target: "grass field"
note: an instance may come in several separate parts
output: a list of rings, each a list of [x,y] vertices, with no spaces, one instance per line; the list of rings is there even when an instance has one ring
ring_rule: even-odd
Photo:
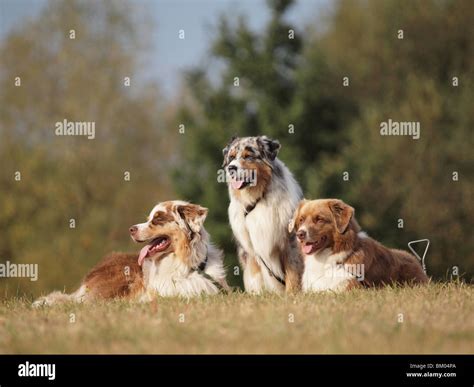
[[[91,305],[79,305],[71,304],[35,310],[30,307],[30,302],[25,300],[11,300],[0,303],[0,353],[7,353],[474,353],[474,286],[452,284],[433,284],[420,288],[386,288],[379,290],[358,290],[343,294],[322,294],[286,296],[269,295],[253,296],[241,293],[189,300],[177,299],[159,299],[151,304],[137,304],[121,301]]]

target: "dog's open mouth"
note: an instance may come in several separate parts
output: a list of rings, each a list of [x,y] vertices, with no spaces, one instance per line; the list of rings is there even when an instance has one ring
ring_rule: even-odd
[[[166,236],[161,236],[154,239],[148,244],[143,247],[140,251],[138,259],[138,264],[141,266],[145,258],[154,256],[154,255],[167,249],[171,242],[170,238]]]
[[[313,254],[316,251],[322,247],[327,238],[326,236],[322,236],[322,237],[312,242],[302,242],[302,251],[307,255]]]
[[[233,189],[238,190],[242,189],[249,185],[249,182],[248,182],[244,180],[238,180],[233,178],[232,177],[230,182]]]
[[[246,187],[250,185],[254,185],[253,181],[254,179],[254,172],[251,170],[239,169],[241,170],[234,170],[228,171],[230,179],[230,184],[233,189],[238,190],[244,189]]]

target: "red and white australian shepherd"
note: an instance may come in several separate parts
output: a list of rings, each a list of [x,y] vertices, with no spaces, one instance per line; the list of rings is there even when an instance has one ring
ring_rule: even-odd
[[[150,213],[146,222],[134,225],[129,230],[134,242],[147,243],[138,254],[110,253],[87,274],[78,290],[70,294],[54,292],[34,302],[34,306],[47,305],[66,301],[80,302],[103,299],[124,298],[150,302],[155,296],[180,296],[189,297],[207,294],[216,294],[221,289],[228,289],[223,262],[223,253],[210,242],[209,235],[203,226],[208,210],[198,205],[182,201],[168,201],[156,205]]]
[[[303,291],[342,291],[355,287],[372,287],[395,283],[399,284],[408,283],[425,283],[429,280],[424,272],[420,263],[414,256],[405,251],[387,248],[363,233],[354,217],[354,209],[342,201],[335,199],[320,199],[322,200],[301,201],[289,226],[289,232],[296,234],[305,263],[302,281]]]

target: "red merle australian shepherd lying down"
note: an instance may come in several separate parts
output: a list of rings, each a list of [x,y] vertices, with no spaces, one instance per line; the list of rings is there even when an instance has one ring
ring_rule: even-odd
[[[154,296],[179,296],[190,297],[205,294],[217,294],[221,288],[228,289],[225,277],[222,252],[212,245],[208,234],[203,226],[208,210],[200,206],[181,201],[168,201],[155,205],[146,222],[132,226],[130,232],[132,239],[137,242],[146,244],[138,254],[110,253],[87,274],[78,290],[70,294],[54,292],[35,301],[33,306],[48,305],[66,301],[80,302],[103,299],[124,298],[146,301],[152,300]]]
[[[342,291],[359,286],[372,287],[395,283],[400,284],[410,284],[425,283],[429,280],[424,272],[420,263],[414,256],[405,251],[388,248],[363,233],[354,217],[354,209],[342,201],[335,199],[321,199],[319,200],[305,200],[301,201],[289,226],[290,233],[295,232],[305,261],[305,266],[303,274],[302,285],[304,291]]]

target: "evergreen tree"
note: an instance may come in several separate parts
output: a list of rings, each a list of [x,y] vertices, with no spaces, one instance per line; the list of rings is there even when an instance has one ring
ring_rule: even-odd
[[[280,140],[283,146],[280,157],[300,177],[307,174],[307,179],[311,181],[311,172],[306,167],[316,165],[323,154],[336,152],[340,147],[337,142],[337,133],[342,130],[344,118],[353,108],[333,94],[327,78],[328,66],[323,63],[313,71],[299,71],[304,60],[303,55],[302,32],[285,20],[286,13],[293,3],[292,0],[268,0],[270,15],[268,25],[259,33],[252,31],[241,16],[234,25],[224,16],[220,21],[216,35],[217,39],[212,43],[212,55],[225,65],[218,84],[214,86],[204,68],[196,68],[187,74],[188,86],[193,102],[186,104],[181,109],[178,121],[187,128],[182,140],[181,162],[175,173],[176,190],[184,197],[210,207],[207,224],[215,241],[225,248],[230,266],[236,265],[232,236],[227,217],[228,198],[226,185],[217,182],[217,173],[222,163],[222,149],[232,136],[251,136],[263,134]],[[315,97],[311,83],[326,82],[328,88],[319,88]],[[308,181],[299,179],[305,188]]]

